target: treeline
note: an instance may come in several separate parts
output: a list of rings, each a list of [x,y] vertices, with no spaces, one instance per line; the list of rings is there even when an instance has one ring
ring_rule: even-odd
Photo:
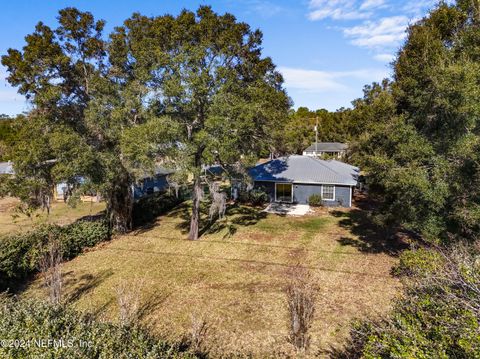
[[[6,80],[28,99],[32,108],[18,132],[18,138],[9,155],[14,163],[15,177],[0,185],[5,193],[15,195],[32,207],[49,207],[55,183],[65,182],[75,194],[93,189],[105,199],[110,226],[120,234],[132,229],[132,186],[147,174],[152,174],[159,163],[175,172],[175,181],[187,183],[193,177],[192,210],[189,239],[198,239],[202,165],[219,163],[235,168],[273,149],[272,133],[285,122],[291,103],[283,87],[283,79],[272,60],[262,55],[262,33],[228,14],[217,14],[209,6],[201,6],[194,12],[185,10],[176,16],[168,15],[149,17],[136,13],[110,32],[105,34],[105,21],[96,19],[91,13],[72,8],[60,9],[55,28],[39,22],[32,33],[25,36],[25,45],[20,49],[11,49],[1,58],[8,75]]]
[[[370,127],[353,140],[352,159],[365,171],[370,195],[378,204],[371,218],[394,234],[398,230],[412,233],[412,246],[420,249],[403,252],[397,273],[404,284],[404,291],[388,317],[361,322],[354,327],[348,348],[337,356],[352,358],[477,358],[480,352],[480,269],[478,265],[480,225],[480,83],[480,6],[477,0],[459,0],[452,4],[441,2],[423,19],[409,27],[407,39],[393,64],[394,72],[393,80],[377,93],[358,102],[353,111],[371,116]]]
[[[0,161],[7,161],[11,159],[12,155],[11,150],[14,146],[18,133],[18,125],[24,117],[23,115],[19,115],[15,117],[10,117],[4,114],[0,114]]]
[[[356,143],[362,138],[373,131],[380,123],[385,122],[394,104],[390,94],[390,81],[386,79],[379,83],[364,86],[363,97],[352,101],[352,108],[341,108],[334,112],[323,109],[311,110],[305,107],[300,107],[296,110],[291,109],[287,119],[275,135],[275,145],[276,154],[301,154],[303,150],[315,142],[315,134],[314,129],[318,122],[318,141],[325,142]]]

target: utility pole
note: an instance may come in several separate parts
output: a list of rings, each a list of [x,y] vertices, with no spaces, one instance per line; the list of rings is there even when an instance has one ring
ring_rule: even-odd
[[[316,124],[314,128],[315,132],[315,155],[318,155],[318,116],[316,116]]]

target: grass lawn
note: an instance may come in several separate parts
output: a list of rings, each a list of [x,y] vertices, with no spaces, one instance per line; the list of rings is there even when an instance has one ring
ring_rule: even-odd
[[[49,216],[45,211],[38,210],[29,217],[23,214],[18,213],[15,209],[19,202],[16,198],[6,198],[0,198],[0,235],[22,231],[31,229],[34,225],[44,223],[56,223],[61,225],[70,223],[82,217],[90,215],[94,215],[105,209],[105,203],[83,202],[79,203],[74,209],[62,202],[53,202]]]
[[[127,280],[131,289],[136,290],[141,299],[140,316],[142,323],[165,337],[177,339],[190,330],[193,318],[204,318],[211,326],[205,342],[214,357],[222,353],[250,353],[255,357],[273,356],[286,349],[285,340],[288,330],[288,316],[284,289],[290,268],[298,264],[310,269],[319,287],[315,320],[312,330],[312,353],[324,353],[332,346],[340,346],[347,335],[351,319],[386,311],[400,284],[389,273],[396,260],[376,238],[360,209],[320,211],[316,214],[298,218],[277,216],[246,207],[229,207],[226,219],[205,230],[200,241],[187,241],[189,206],[185,203],[166,215],[159,217],[156,222],[129,235],[118,237],[63,265],[65,297],[79,309],[95,313],[108,320],[119,318],[115,288]],[[39,279],[31,284],[25,295],[44,296]]]

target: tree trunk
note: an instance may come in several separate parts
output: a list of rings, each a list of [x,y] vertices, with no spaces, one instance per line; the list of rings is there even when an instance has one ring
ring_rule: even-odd
[[[192,206],[192,213],[190,225],[190,231],[188,237],[191,240],[197,240],[199,235],[199,231],[200,209],[200,204],[202,192],[201,181],[199,174],[195,174],[192,198],[193,205]]]
[[[112,189],[108,196],[107,213],[111,228],[114,232],[122,234],[126,233],[132,229],[132,217],[133,203],[132,182],[129,174],[125,171],[117,177],[115,181],[112,185]]]

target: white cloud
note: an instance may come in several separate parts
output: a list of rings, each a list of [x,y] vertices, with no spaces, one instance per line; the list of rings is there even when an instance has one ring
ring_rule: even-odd
[[[310,11],[308,15],[309,19],[314,21],[329,18],[336,20],[343,20],[364,19],[370,17],[372,13],[361,11],[358,7],[355,0],[310,0],[309,5]]]
[[[313,21],[326,19],[335,20],[350,20],[354,24],[348,27],[344,26],[340,28],[353,45],[368,49],[376,60],[384,62],[391,61],[394,53],[406,37],[406,30],[409,24],[426,15],[427,11],[434,7],[438,0],[409,0],[403,1],[383,0],[310,0],[308,18]],[[451,3],[455,0],[447,0],[447,3]]]
[[[279,67],[278,70],[283,74],[287,89],[293,89],[300,90],[304,92],[321,92],[325,93],[332,92],[340,92],[346,90],[349,80],[354,79],[360,80],[368,82],[379,80],[389,76],[387,69],[363,69],[351,71],[324,71],[285,67]]]
[[[384,7],[385,5],[385,0],[365,0],[360,6],[360,10],[361,10]]]
[[[0,102],[24,102],[26,101],[24,96],[18,94],[16,90],[12,88],[9,88],[5,90],[0,90]],[[0,112],[1,114],[1,109]]]
[[[406,36],[406,27],[408,26],[409,20],[406,16],[394,16],[390,17],[385,17],[375,21],[366,21],[360,25],[349,28],[345,28],[343,31],[346,37],[352,38],[352,43],[360,47],[375,48],[392,48],[397,47]]]
[[[385,53],[379,53],[381,54],[376,54],[374,55],[374,59],[381,62],[389,63],[393,61],[394,60],[394,56],[393,54]]]

